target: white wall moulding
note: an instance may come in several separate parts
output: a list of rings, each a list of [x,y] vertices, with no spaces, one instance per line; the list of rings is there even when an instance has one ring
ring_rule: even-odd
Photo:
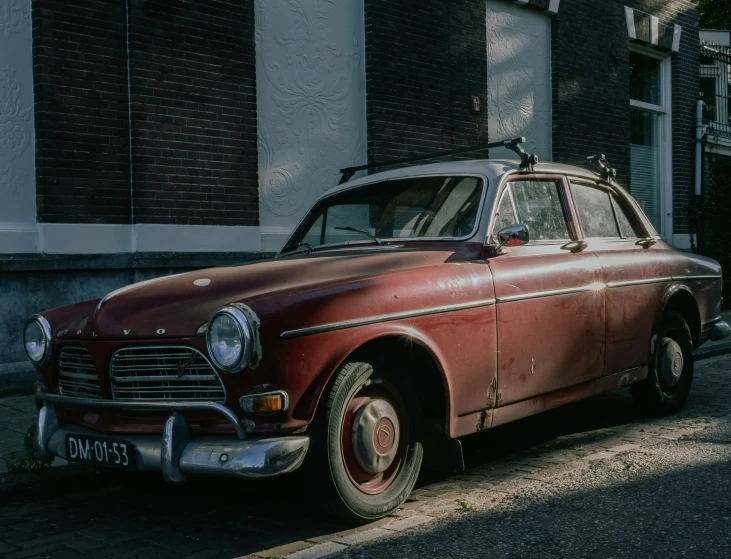
[[[260,228],[251,226],[198,226],[176,225],[135,224],[137,252],[261,252]]]
[[[293,227],[321,194],[339,182],[338,168],[366,163],[366,125],[363,0],[336,2],[316,0],[256,0],[257,111],[260,200],[260,223],[262,227]],[[269,240],[281,237],[268,235]]]
[[[248,252],[257,253],[262,251],[261,234],[259,227],[170,225],[164,224],[138,224],[133,226],[122,224],[52,224],[48,223],[30,224],[0,223],[0,254],[38,253],[55,254],[108,254],[138,252],[215,253],[233,252],[240,253]]]
[[[39,251],[39,237],[37,225],[34,223],[0,222],[0,254],[19,253],[34,253]]]
[[[675,24],[665,24],[656,16],[625,6],[625,14],[628,36],[629,40],[642,44],[649,45],[660,50],[677,53],[680,47],[680,40],[682,32],[682,26]]]
[[[0,0],[0,222],[36,223],[35,174],[35,147],[33,116],[33,66],[31,46],[31,0]]]
[[[632,8],[625,6],[625,14],[628,36],[631,39],[637,39],[637,34],[634,19],[634,11]]]
[[[490,141],[526,136],[526,150],[538,155],[541,161],[552,160],[551,52],[550,19],[545,12],[525,9],[519,5],[492,0],[487,0],[488,126]],[[513,153],[502,148],[490,150],[491,158],[516,158]]]
[[[693,235],[689,234],[674,234],[672,237],[672,244],[676,249],[688,251],[691,250],[693,242],[694,242]]]
[[[261,249],[263,253],[269,253],[278,252],[292,233],[295,227],[262,226],[260,229],[261,231]]]

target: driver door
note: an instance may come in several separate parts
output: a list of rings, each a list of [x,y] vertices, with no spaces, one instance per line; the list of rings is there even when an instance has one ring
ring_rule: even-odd
[[[569,199],[570,194],[565,176],[516,176],[508,179],[502,186],[492,227],[491,243],[500,229],[518,223],[527,224],[531,240],[522,246],[508,246],[506,253],[490,257],[488,263],[493,275],[497,306],[498,364],[498,405],[504,406],[591,381],[602,374],[605,344],[604,321],[604,291],[602,287],[602,270],[595,255],[581,250],[584,244],[579,242]],[[520,416],[532,413],[522,409]],[[541,411],[540,405],[536,405],[533,412]]]

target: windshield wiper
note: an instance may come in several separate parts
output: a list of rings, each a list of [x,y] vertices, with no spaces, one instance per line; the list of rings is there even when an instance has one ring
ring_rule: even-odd
[[[354,232],[358,232],[367,236],[374,240],[378,245],[382,245],[383,243],[377,236],[370,233],[369,231],[349,226],[337,226],[333,229],[350,231]]]
[[[281,253],[283,255],[306,251],[307,255],[316,248],[309,243],[303,241],[298,243],[295,247],[285,252]],[[301,246],[305,248],[302,250],[298,250]]]

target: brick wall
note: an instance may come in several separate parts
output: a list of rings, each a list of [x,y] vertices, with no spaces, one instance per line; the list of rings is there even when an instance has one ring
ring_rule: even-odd
[[[614,0],[605,4],[589,0],[563,0],[552,27],[553,128],[554,160],[574,163],[593,153],[604,153],[618,172],[618,182],[631,188],[629,161],[630,128],[629,123],[629,45],[624,12],[625,5],[660,18],[661,23],[682,25],[680,52],[672,57],[672,69],[674,233],[689,233],[687,210],[693,187],[694,154],[693,150],[695,103],[698,97],[698,20],[697,3],[687,0]],[[617,72],[613,72],[611,56],[616,60]]]
[[[132,115],[132,152],[135,193],[135,221],[141,223],[167,223],[201,225],[258,225],[257,139],[254,32],[254,1],[233,0],[182,3],[177,0],[131,0],[130,17],[130,52]]]
[[[132,178],[135,223],[167,223],[201,225],[258,225],[254,24],[254,0],[217,0],[183,3],[171,0],[66,0],[33,0],[33,35],[38,221],[77,223],[130,223],[130,115],[132,124]]]
[[[37,213],[39,222],[112,223],[128,223],[130,218],[130,195],[125,10],[123,0],[34,0],[32,4],[36,151]]]
[[[385,0],[365,0],[367,125],[369,162],[412,156],[434,151],[471,145],[487,141],[486,108],[487,66],[484,0],[449,1],[437,0],[407,0],[400,2]],[[470,112],[471,95],[481,95],[483,108],[478,115]]]
[[[629,137],[629,53],[624,11],[619,2],[604,3],[591,0],[563,0],[560,4],[559,14],[553,18],[552,27],[553,151],[553,160],[565,163],[576,163],[595,153],[604,153],[612,165],[617,168],[619,182],[629,187],[629,162],[630,158]],[[617,71],[613,71],[612,63],[615,59]]]

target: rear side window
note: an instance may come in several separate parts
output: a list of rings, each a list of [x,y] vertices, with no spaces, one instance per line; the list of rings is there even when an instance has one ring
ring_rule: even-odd
[[[620,231],[621,236],[624,238],[638,238],[642,236],[641,231],[634,225],[632,220],[623,207],[618,198],[617,195],[612,193],[611,196],[612,204]]]
[[[566,240],[570,237],[558,189],[558,183],[554,181],[542,180],[527,180],[525,181],[511,181],[503,193],[498,209],[493,230],[493,238],[496,238],[497,232],[506,227],[514,224],[523,223],[528,226],[531,240]]]
[[[609,192],[601,189],[581,184],[572,183],[572,190],[576,204],[578,213],[581,220],[586,237],[620,237],[620,232],[614,214]]]

